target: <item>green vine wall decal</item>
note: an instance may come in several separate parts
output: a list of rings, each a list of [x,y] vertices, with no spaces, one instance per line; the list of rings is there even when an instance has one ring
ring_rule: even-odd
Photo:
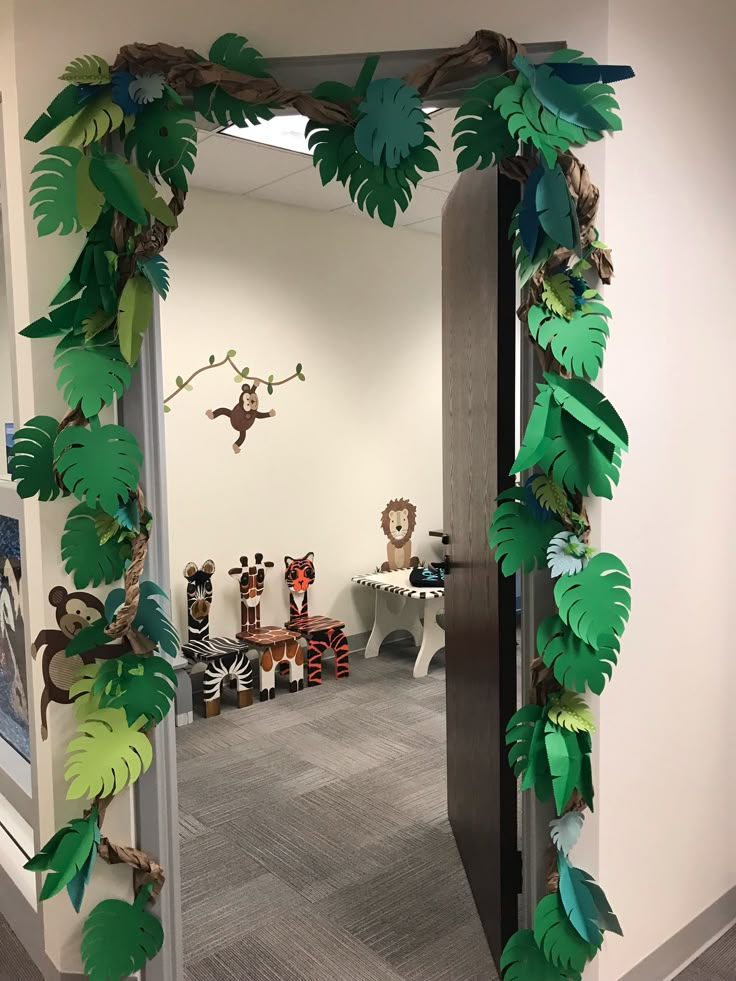
[[[326,80],[310,92],[286,89],[271,74],[266,59],[241,36],[230,32],[215,41],[207,56],[163,43],[125,45],[111,64],[97,54],[77,57],[60,76],[67,84],[25,134],[34,143],[53,134],[54,146],[42,151],[31,186],[31,204],[40,235],[86,233],[80,255],[50,303],[50,312],[20,332],[28,338],[55,338],[59,390],[69,409],[61,420],[37,415],[16,434],[13,474],[21,497],[76,497],[63,537],[63,560],[77,581],[114,585],[123,569],[124,585],[108,592],[101,617],[70,640],[65,652],[86,658],[71,692],[80,729],[70,744],[67,771],[70,800],[88,801],[27,865],[46,874],[41,900],[65,889],[78,911],[97,858],[135,870],[135,901],[103,900],[85,919],[82,946],[84,966],[92,981],[120,981],[158,953],[164,941],[162,926],[150,910],[165,883],[158,861],[131,846],[112,843],[102,832],[106,809],[152,762],[151,733],[171,708],[177,636],[159,604],[163,590],[154,582],[140,582],[153,523],[139,481],[142,454],[134,436],[122,426],[100,423],[99,412],[127,390],[150,324],[155,292],[165,299],[170,283],[163,251],[182,213],[197,151],[195,110],[216,125],[257,123],[278,108],[292,108],[309,118],[306,132],[322,182],[341,181],[358,207],[391,226],[424,175],[439,169],[424,99],[448,81],[488,71],[458,110],[455,130],[458,170],[495,164],[524,187],[510,230],[524,300],[519,311],[545,372],[512,472],[526,477],[500,496],[488,537],[505,574],[549,568],[558,612],[540,623],[528,702],[508,723],[509,762],[525,789],[554,802],[558,817],[551,824],[549,894],[539,903],[532,927],[509,938],[500,964],[505,981],[577,981],[609,932],[621,930],[601,888],[569,859],[594,800],[591,761],[593,719],[584,693],[600,694],[613,673],[630,608],[630,578],[622,561],[609,553],[594,554],[585,496],[611,497],[628,443],[626,428],[610,402],[592,385],[603,363],[611,315],[592,280],[611,281],[611,254],[594,229],[599,197],[584,165],[569,151],[621,128],[612,82],[634,76],[629,67],[601,66],[577,51],[562,50],[535,66],[511,38],[481,30],[470,41],[401,78],[375,78],[380,58],[369,57],[353,86]],[[120,656],[91,662],[97,647],[118,643]],[[245,380],[232,351],[193,374],[228,363]],[[300,364],[289,378],[257,380],[270,388],[304,376]],[[166,403],[192,383],[179,378]],[[97,541],[102,560],[91,563]]]

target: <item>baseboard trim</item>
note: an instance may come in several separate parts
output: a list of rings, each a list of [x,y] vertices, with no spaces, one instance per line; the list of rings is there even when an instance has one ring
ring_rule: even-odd
[[[736,921],[736,885],[627,973],[618,981],[671,981],[705,949],[706,949]]]

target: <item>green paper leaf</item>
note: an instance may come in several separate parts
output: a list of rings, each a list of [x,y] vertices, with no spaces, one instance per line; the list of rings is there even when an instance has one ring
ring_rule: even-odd
[[[557,75],[549,64],[533,65],[520,53],[514,59],[514,65],[526,78],[533,92],[541,104],[558,119],[585,130],[599,131],[621,129],[620,119],[611,110],[618,107],[618,103],[612,97],[613,90],[610,85],[598,83],[583,85],[570,84]]]
[[[628,435],[624,424],[608,399],[598,390],[583,379],[563,377],[547,371],[543,376],[551,388],[556,402],[569,414],[586,428],[611,444],[618,450],[628,448]]]
[[[515,573],[523,567],[526,572],[531,572],[535,568],[544,566],[547,546],[554,535],[563,530],[562,524],[554,518],[540,522],[524,501],[524,492],[522,488],[514,488],[499,495],[499,504],[494,512],[491,526],[489,530],[489,546],[496,551],[496,561],[500,563],[502,574],[507,576]]]
[[[161,255],[157,255],[152,257],[138,260],[138,267],[143,274],[149,281],[158,294],[165,300],[168,294],[170,285],[168,264],[165,258]],[[214,363],[214,354],[210,358],[210,364]]]
[[[581,693],[588,689],[599,696],[613,673],[613,667],[617,662],[620,642],[614,634],[600,638],[597,650],[577,637],[559,616],[554,615],[542,621],[537,632],[537,650],[545,665],[552,669],[555,679],[564,687]]]
[[[579,811],[570,811],[550,822],[550,833],[554,846],[561,852],[566,855],[575,847],[580,837],[584,823],[584,814]]]
[[[178,220],[169,206],[157,192],[154,186],[140,169],[129,162],[127,168],[136,190],[145,210],[154,218],[171,228],[177,227]]]
[[[602,943],[604,930],[622,935],[620,924],[611,909],[604,892],[587,872],[571,866],[563,854],[558,853],[558,866],[560,877],[559,893],[563,906],[571,924],[583,939],[599,949]]]
[[[164,413],[165,414],[171,412],[171,407],[168,405],[164,405],[163,409]]]
[[[543,288],[542,299],[548,310],[560,317],[571,318],[575,310],[575,294],[572,281],[566,273],[558,273],[545,278],[543,282]]]
[[[65,778],[69,783],[67,798],[73,800],[85,797],[91,800],[98,796],[118,795],[129,785],[135,783],[141,774],[146,771],[152,762],[153,754],[151,743],[146,735],[139,731],[146,721],[141,717],[132,727],[127,724],[125,711],[120,708],[101,708],[81,723],[79,727],[81,734],[69,743]]]
[[[596,650],[608,646],[611,636],[621,637],[629,618],[631,603],[630,589],[631,583],[626,566],[614,555],[603,552],[594,556],[578,575],[562,577],[556,582],[554,592],[560,617],[578,637]]]
[[[92,508],[98,505],[108,513],[114,514],[120,505],[121,498],[126,501],[137,486],[142,455],[134,436],[124,427],[112,424],[90,429],[72,426],[59,433],[54,445],[54,453],[57,458],[57,468],[66,488],[80,500],[85,500]]]
[[[544,730],[544,741],[548,764],[552,780],[554,797],[558,815],[562,813],[574,791],[578,789],[582,792],[584,781],[582,775],[582,766],[583,758],[589,755],[591,746],[589,734],[573,732],[560,728],[551,721],[547,721]]]
[[[65,656],[69,657],[81,655],[92,651],[97,647],[110,642],[112,638],[104,632],[108,624],[105,618],[100,617],[74,635],[65,648]]]
[[[539,384],[538,393],[527,424],[521,447],[511,470],[512,475],[534,466],[539,462],[548,446],[549,441],[547,431],[550,425],[550,420],[561,415],[560,409],[554,401],[551,386]]]
[[[536,499],[541,506],[563,517],[568,510],[568,500],[565,492],[552,478],[545,474],[535,476],[531,483],[532,491]]]
[[[539,799],[546,802],[553,793],[551,776],[544,744],[544,736],[546,717],[543,707],[534,705],[526,705],[514,714],[508,724],[506,732],[506,743],[509,748],[509,764],[513,769],[515,777],[522,777],[521,790],[534,789]]]
[[[142,890],[134,904],[115,899],[105,900],[96,906],[84,924],[81,950],[85,972],[90,981],[121,981],[141,969],[147,961],[153,959],[163,946],[164,934],[160,921],[143,907],[150,891]]]
[[[78,85],[106,85],[111,83],[111,70],[109,64],[101,57],[94,55],[78,57],[69,64],[59,79]]]
[[[611,314],[602,304],[592,303],[581,309],[575,310],[571,317],[556,316],[538,305],[530,307],[528,321],[531,335],[544,350],[551,348],[553,355],[566,371],[579,376],[585,375],[594,381],[603,362],[609,328],[605,318]]]
[[[88,863],[96,854],[96,845],[99,840],[98,817],[97,807],[93,807],[87,818],[73,819],[52,837],[37,855],[23,867],[30,871],[48,871],[39,899],[44,901],[60,893]]]
[[[142,715],[146,718],[147,724],[160,723],[169,711],[176,692],[177,682],[176,673],[168,661],[158,656],[140,657],[134,654],[126,654],[119,658],[102,662],[93,686],[93,693],[99,697],[99,703],[102,708],[124,708],[129,725],[133,725]]]
[[[15,433],[12,451],[12,478],[21,499],[38,496],[41,501],[55,500],[62,492],[56,481],[54,471],[54,442],[56,438],[59,422],[52,417],[44,416],[35,416]]]
[[[591,710],[580,695],[569,691],[551,695],[547,708],[548,719],[559,727],[576,732],[584,731],[593,733],[596,729]]]
[[[621,454],[612,444],[593,433],[570,416],[561,412],[553,399],[554,408],[549,413],[546,436],[538,461],[542,469],[552,473],[554,479],[571,494],[578,492],[585,496],[590,492],[596,496],[612,498],[612,485],[618,484]]]
[[[522,930],[512,935],[505,947],[500,960],[500,967],[504,981],[580,981],[580,974],[562,974],[559,969],[549,962],[538,946],[531,930]]]
[[[422,108],[422,98],[418,91],[398,78],[384,78],[371,81],[367,88],[365,98],[359,107],[360,117],[354,131],[355,147],[361,155],[376,166],[385,165],[393,169],[409,155],[412,149],[423,145],[427,128],[427,117]]]
[[[36,120],[25,135],[25,139],[31,142],[37,143],[52,132],[56,127],[79,111],[84,101],[84,94],[74,85],[68,85],[55,97],[45,112],[40,116]]]
[[[168,598],[166,592],[153,581],[142,581],[140,585],[139,603],[133,625],[136,629],[160,648],[162,652],[171,657],[176,657],[179,651],[179,639],[176,630],[158,602],[157,597]],[[110,591],[105,604],[105,612],[108,622],[112,622],[116,611],[125,600],[125,591],[121,587]]]
[[[80,912],[86,890],[91,878],[97,856],[97,846],[100,842],[101,838],[99,827],[96,827],[94,833],[95,842],[93,847],[86,862],[82,867],[67,885],[67,892],[71,903],[76,913]]]
[[[31,194],[30,205],[33,209],[33,217],[38,220],[38,235],[43,236],[57,232],[63,236],[79,230],[80,224],[77,203],[76,169],[82,157],[82,152],[73,147],[60,146],[47,149],[42,154],[43,159],[37,162],[31,172],[38,175],[30,185]]]
[[[96,338],[110,327],[116,319],[115,314],[110,314],[101,309],[96,311],[82,322],[85,341],[91,341]]]
[[[557,163],[552,169],[544,167],[536,190],[536,207],[541,227],[553,240],[568,249],[575,249],[578,238],[578,227],[575,206],[569,191],[565,174]]]
[[[456,137],[454,147],[457,157],[457,167],[460,172],[477,165],[478,169],[483,169],[492,164],[498,164],[503,158],[515,154],[518,141],[510,133],[504,118],[494,106],[495,98],[502,89],[512,84],[508,77],[501,75],[487,78],[471,89],[457,113],[452,135]]]
[[[115,153],[103,153],[93,157],[90,164],[90,176],[94,184],[103,194],[110,205],[136,223],[142,225],[147,223],[147,214],[139,198],[135,184],[125,161]]]
[[[131,553],[129,544],[109,539],[103,543],[98,535],[96,523],[101,516],[110,517],[84,503],[76,506],[69,514],[61,541],[61,554],[67,574],[73,577],[75,589],[83,589],[89,586],[96,587],[103,583],[113,583],[122,577],[125,569],[125,564]]]
[[[153,312],[153,291],[150,279],[143,275],[135,274],[127,281],[120,296],[117,319],[120,349],[124,358],[131,366],[135,365],[139,357],[144,337],[150,325]]]
[[[125,139],[125,151],[129,158],[134,152],[138,168],[146,175],[159,176],[167,183],[184,191],[188,189],[187,175],[193,172],[197,148],[195,120],[194,112],[186,108],[178,94],[168,86],[163,97],[147,105],[137,114],[134,126]]]
[[[75,408],[79,405],[86,418],[98,415],[103,406],[111,405],[116,397],[120,398],[130,383],[132,373],[115,346],[73,348],[63,352],[56,359],[55,368],[60,373],[56,383],[69,407]]]
[[[233,349],[231,349],[227,351],[227,355],[225,355],[229,358],[233,358],[237,356],[237,351]]]
[[[120,127],[124,118],[124,112],[113,100],[110,90],[105,89],[97,96],[85,104],[77,114],[60,125],[57,136],[60,144],[65,146],[82,147],[101,140],[107,135]]]
[[[534,939],[548,961],[557,967],[567,971],[582,972],[588,962],[594,958],[598,948],[583,940],[569,921],[560,897],[557,892],[544,897],[537,906],[534,916]]]
[[[234,125],[240,127],[246,127],[273,118],[273,113],[268,106],[249,103],[234,96],[216,84],[195,87],[193,91],[194,107],[205,118],[222,126]],[[228,33],[223,35],[214,42],[209,53],[209,60],[239,73],[259,78],[271,78],[266,62],[259,51],[249,46],[247,38],[234,33]]]
[[[100,709],[99,699],[93,692],[95,682],[101,666],[107,661],[96,660],[88,664],[83,664],[80,669],[77,678],[70,688],[69,695],[74,707],[75,716],[78,722],[84,721]],[[103,619],[103,623],[107,622]]]
[[[90,168],[92,160],[89,156],[81,155],[76,168],[76,200],[78,217],[83,228],[90,229],[96,224],[105,200],[104,194],[96,187],[90,176]]]
[[[213,365],[215,361],[215,355],[210,355],[208,359],[208,363],[211,365]]]

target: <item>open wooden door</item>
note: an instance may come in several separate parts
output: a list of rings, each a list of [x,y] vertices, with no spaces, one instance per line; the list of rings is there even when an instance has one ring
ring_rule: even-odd
[[[446,204],[442,225],[443,275],[443,395],[444,517],[449,563],[445,592],[447,691],[448,805],[450,822],[494,959],[497,964],[505,941],[517,927],[521,869],[517,840],[517,784],[507,763],[503,737],[506,723],[516,709],[516,631],[514,579],[501,577],[488,544],[487,535],[496,496],[513,482],[508,476],[515,450],[515,275],[507,230],[518,195],[517,186],[490,169],[462,174]]]

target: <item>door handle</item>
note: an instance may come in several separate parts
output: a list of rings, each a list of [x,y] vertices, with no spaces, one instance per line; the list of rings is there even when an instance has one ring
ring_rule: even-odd
[[[450,543],[450,537],[447,532],[440,530],[434,530],[429,532],[429,537],[436,537],[440,538],[443,545],[447,547]],[[440,566],[444,571],[445,577],[449,574],[451,566],[450,557],[446,549],[441,563],[434,563],[435,567]]]

